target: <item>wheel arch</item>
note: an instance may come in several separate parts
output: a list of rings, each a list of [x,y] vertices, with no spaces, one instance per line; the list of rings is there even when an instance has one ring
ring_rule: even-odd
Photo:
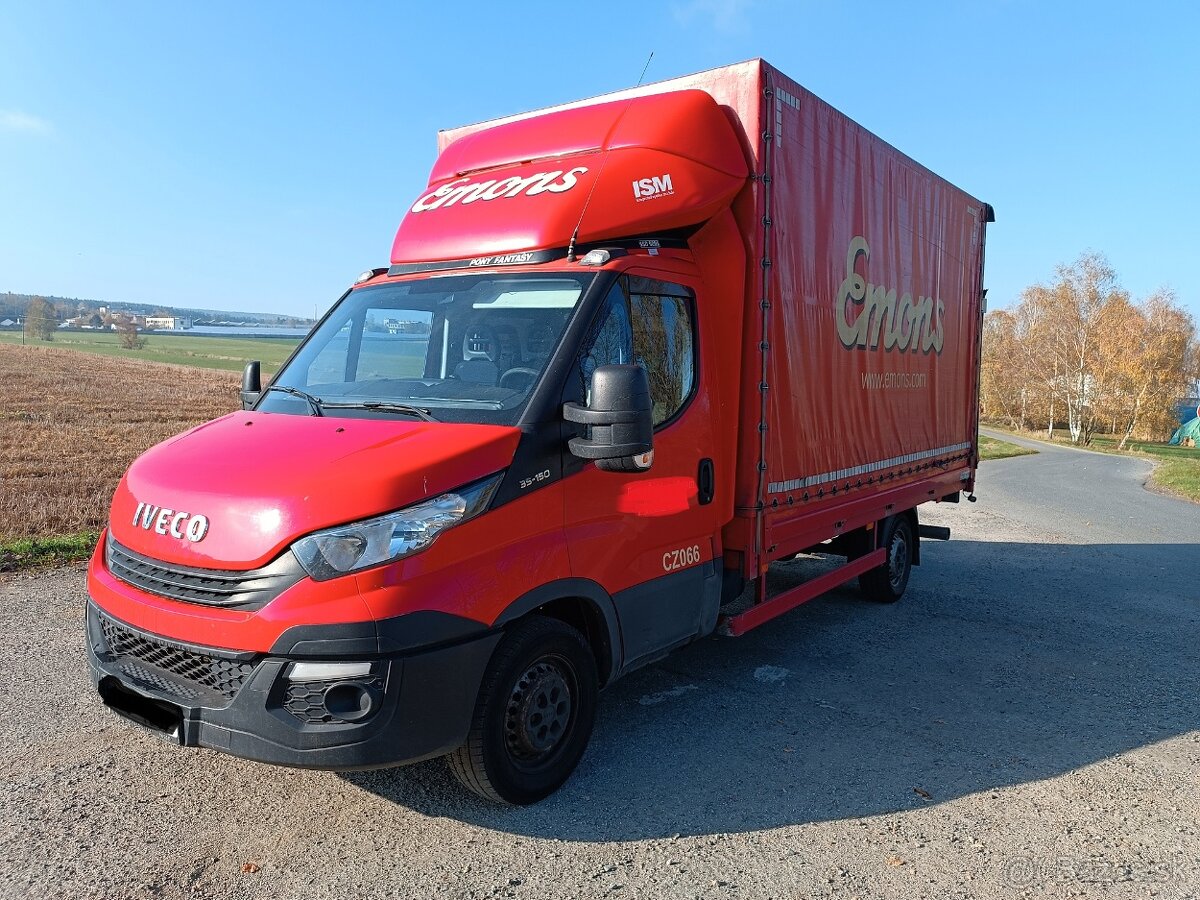
[[[608,685],[621,670],[623,656],[618,619],[612,598],[599,584],[588,579],[570,578],[547,583],[525,593],[510,604],[495,621],[494,627],[502,627],[531,614],[539,614],[562,621],[581,631],[595,655],[600,686]]]
[[[912,534],[912,565],[919,565],[921,561],[921,552],[920,529],[917,508],[913,507],[897,515],[902,516],[908,519]]]

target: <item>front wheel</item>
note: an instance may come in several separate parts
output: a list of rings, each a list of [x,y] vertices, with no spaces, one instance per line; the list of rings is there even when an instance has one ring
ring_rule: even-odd
[[[497,648],[484,676],[466,743],[448,757],[450,769],[463,785],[486,799],[520,806],[534,803],[554,792],[569,778],[584,753],[593,728],[598,698],[598,675],[592,651],[579,631],[560,621],[534,615],[513,625]]]
[[[859,588],[867,598],[878,602],[891,603],[898,601],[904,594],[911,572],[912,561],[915,555],[915,537],[910,519],[905,515],[899,515],[889,520],[885,526],[880,545],[886,550],[885,561],[878,567],[859,576]]]

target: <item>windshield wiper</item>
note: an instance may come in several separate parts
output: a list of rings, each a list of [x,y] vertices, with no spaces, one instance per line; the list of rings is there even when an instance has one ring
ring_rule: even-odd
[[[272,391],[278,391],[304,399],[308,404],[314,416],[323,416],[323,402],[317,397],[297,388],[281,385],[269,385],[264,389],[263,394]]]
[[[427,409],[401,403],[386,401],[367,400],[358,402],[330,402],[322,403],[323,409],[356,409],[379,410],[407,414],[429,422],[437,422]]]

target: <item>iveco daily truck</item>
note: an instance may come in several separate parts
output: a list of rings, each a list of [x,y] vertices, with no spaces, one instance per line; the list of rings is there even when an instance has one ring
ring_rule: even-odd
[[[137,459],[120,483],[89,571],[88,646],[96,689],[111,709],[178,742],[284,765],[344,769],[395,765],[444,755],[463,784],[491,799],[525,805],[565,782],[588,745],[600,687],[714,631],[737,636],[852,578],[875,601],[899,599],[926,538],[946,535],[917,521],[921,503],[954,500],[974,489],[984,239],[991,208],[925,169],[759,59],[586,101],[443,132],[428,186],[406,209],[386,266],[362,274],[266,385],[253,362],[243,376],[242,409],[164,442]],[[769,566],[805,551],[828,554],[837,566],[778,595],[767,590]]]

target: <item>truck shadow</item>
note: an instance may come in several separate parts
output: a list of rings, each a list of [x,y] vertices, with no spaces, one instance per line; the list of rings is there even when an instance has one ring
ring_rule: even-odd
[[[958,541],[927,547],[904,600],[893,606],[870,605],[846,587],[740,639],[707,639],[619,682],[603,695],[597,730],[579,771],[558,794],[529,809],[507,809],[480,802],[460,791],[439,760],[406,769],[345,775],[357,787],[432,816],[448,817],[507,833],[581,841],[630,840],[757,830],[816,821],[891,813],[1056,776],[1200,728],[1200,675],[1195,664],[1195,639],[1200,621],[1195,544],[1063,545]]]

